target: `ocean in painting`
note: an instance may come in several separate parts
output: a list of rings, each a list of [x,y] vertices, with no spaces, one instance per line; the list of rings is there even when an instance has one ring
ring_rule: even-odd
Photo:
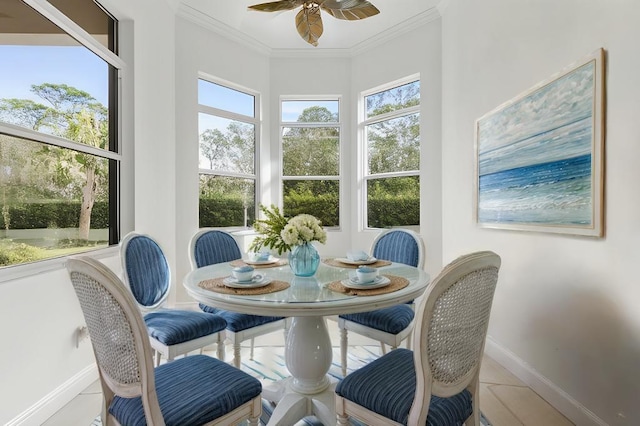
[[[590,225],[592,221],[591,188],[591,154],[577,157],[501,171],[481,176],[479,180],[479,222],[514,223],[573,225]]]

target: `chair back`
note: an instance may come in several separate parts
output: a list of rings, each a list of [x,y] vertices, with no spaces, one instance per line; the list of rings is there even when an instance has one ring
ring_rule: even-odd
[[[498,255],[489,251],[482,251],[463,256],[450,263],[428,287],[417,311],[413,338],[415,343],[414,358],[416,370],[417,392],[410,414],[410,424],[425,424],[427,414],[424,410],[430,396],[449,397],[467,389],[473,394],[475,402],[479,384],[479,373],[492,303],[501,261]]]
[[[404,229],[393,229],[387,230],[380,233],[373,242],[371,253],[374,258],[381,259],[405,264],[423,269],[424,265],[424,244],[422,238],[416,233],[410,230]]]
[[[205,266],[236,260],[242,258],[242,254],[238,244],[234,237],[227,232],[213,229],[201,229],[192,237],[189,246],[189,256],[192,268],[195,269]]]
[[[70,258],[66,264],[73,286],[81,307],[88,329],[99,371],[103,390],[108,406],[113,398],[113,394],[128,398],[140,396],[149,389],[154,389],[155,382],[152,361],[152,353],[145,325],[135,300],[121,281],[111,270],[101,263],[88,257]],[[155,398],[155,392],[152,392],[151,398]]]
[[[153,309],[161,305],[165,300],[169,293],[171,278],[169,266],[163,251],[156,241],[147,235],[131,232],[122,239],[120,251],[125,283],[127,284],[136,300],[141,307],[147,309]]]

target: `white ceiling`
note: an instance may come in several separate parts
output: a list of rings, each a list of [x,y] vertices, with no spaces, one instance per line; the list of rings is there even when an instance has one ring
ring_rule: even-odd
[[[324,31],[316,48],[301,39],[295,27],[295,17],[299,9],[279,12],[261,12],[247,10],[248,6],[263,2],[259,0],[178,0],[178,15],[206,26],[228,37],[267,51],[290,50],[353,50],[405,32],[440,16],[438,9],[441,0],[370,0],[381,12],[377,15],[363,20],[353,21],[340,20],[322,11]]]

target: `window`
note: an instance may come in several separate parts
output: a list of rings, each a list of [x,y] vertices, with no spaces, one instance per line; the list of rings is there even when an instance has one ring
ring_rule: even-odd
[[[199,124],[199,170],[200,175],[199,190],[199,227],[223,227],[238,226],[247,227],[255,220],[256,210],[256,181],[259,116],[258,112],[259,100],[258,96],[247,91],[233,88],[227,83],[221,84],[202,78],[198,81]]]
[[[341,127],[339,113],[339,99],[327,100],[282,100],[281,106],[282,181],[283,210],[286,217],[305,213],[314,215],[327,227],[339,227],[340,160],[340,141]]]
[[[364,112],[361,127],[364,137],[364,183],[366,228],[384,228],[419,225],[420,211],[420,192],[419,181],[420,159],[420,129],[419,124],[420,92],[420,80],[408,80],[389,85],[382,90],[378,89],[363,95]]]
[[[123,63],[117,55],[117,21],[94,2],[76,2],[70,10],[55,9],[57,5],[64,6],[69,2],[34,0],[29,7],[21,0],[3,0],[3,9],[0,15],[0,63],[12,65],[0,68],[0,267],[21,264],[80,252],[119,243],[118,174],[121,158],[118,147],[118,73]]]

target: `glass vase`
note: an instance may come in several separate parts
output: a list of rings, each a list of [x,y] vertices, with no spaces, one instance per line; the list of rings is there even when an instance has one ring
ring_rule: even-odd
[[[318,268],[320,261],[320,257],[318,252],[314,246],[309,242],[306,242],[300,245],[295,246],[288,256],[290,267],[295,276],[308,277],[314,275]]]

